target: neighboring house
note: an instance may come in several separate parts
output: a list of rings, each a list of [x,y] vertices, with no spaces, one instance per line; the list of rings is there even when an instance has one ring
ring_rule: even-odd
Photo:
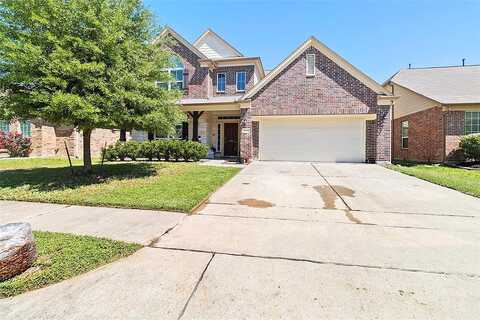
[[[25,137],[30,138],[32,143],[32,151],[31,156],[45,157],[50,156],[66,156],[65,143],[66,141],[69,152],[72,157],[82,157],[83,147],[83,137],[80,131],[69,127],[54,127],[46,124],[41,121],[13,121],[9,122],[4,120],[0,120],[0,131],[7,132],[21,133]],[[94,129],[91,138],[91,149],[92,155],[97,156],[101,154],[102,147],[114,143],[119,140],[120,130],[102,129]]]
[[[188,116],[188,120],[178,132],[185,138],[201,141],[211,147],[218,156],[238,157],[247,162],[253,159],[268,160],[361,162],[390,162],[390,142],[391,108],[394,98],[387,90],[343,59],[312,36],[295,50],[281,63],[266,75],[259,57],[246,57],[211,30],[207,30],[194,43],[190,43],[171,28],[165,28],[160,37],[171,37],[170,48],[178,58],[171,73],[175,81],[158,85],[168,88],[180,88],[184,93],[179,106]],[[145,133],[132,132],[133,139],[145,139]]]
[[[441,67],[406,69],[401,70],[385,82],[384,87],[399,99],[395,102],[394,112],[393,135],[393,160],[425,161],[432,162],[462,161],[462,153],[458,151],[460,138],[464,135],[475,133],[480,133],[480,65],[472,66]]]

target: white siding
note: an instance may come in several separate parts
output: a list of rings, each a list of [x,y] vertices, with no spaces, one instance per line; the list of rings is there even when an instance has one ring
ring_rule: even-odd
[[[214,59],[216,58],[235,57],[239,55],[222,41],[212,34],[208,34],[199,41],[196,45],[197,49],[203,53],[206,57]]]

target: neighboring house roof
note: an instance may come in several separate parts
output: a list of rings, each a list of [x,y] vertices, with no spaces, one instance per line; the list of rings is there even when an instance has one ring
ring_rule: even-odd
[[[154,43],[155,43],[161,38],[167,35],[170,35],[181,43],[189,49],[199,57],[207,60],[207,56],[206,56],[199,50],[191,44],[179,34],[169,26],[166,26],[159,35],[153,42]]]
[[[240,52],[212,30],[208,29],[192,44],[197,48],[206,56],[213,59],[217,58],[238,57],[243,57],[243,54]]]
[[[391,94],[374,80],[356,68],[332,50],[315,38],[316,37],[311,36],[295,50],[282,62],[275,68],[271,71],[248,92],[244,96],[244,100],[252,97],[262,88],[275,78],[280,72],[286,68],[299,56],[307,49],[312,46],[319,50],[324,55],[367,86],[378,94],[390,96]]]
[[[475,65],[471,66],[445,67],[420,68],[412,69],[403,69],[386,81],[386,84],[390,82],[406,88],[414,92],[443,104],[457,104],[480,103],[480,65]]]

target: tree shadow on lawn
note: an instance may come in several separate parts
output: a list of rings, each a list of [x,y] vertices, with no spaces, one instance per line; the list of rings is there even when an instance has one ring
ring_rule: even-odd
[[[0,171],[0,188],[16,188],[26,186],[33,190],[45,192],[79,188],[79,187],[104,183],[111,180],[123,180],[154,176],[161,167],[161,165],[156,165],[145,163],[125,163],[121,164],[114,164],[94,165],[92,173],[88,174],[83,173],[82,168],[77,166],[73,167],[74,174],[73,177],[70,167],[42,168],[23,169]]]

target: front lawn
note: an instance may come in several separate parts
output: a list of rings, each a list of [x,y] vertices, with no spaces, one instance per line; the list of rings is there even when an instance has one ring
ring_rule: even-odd
[[[69,165],[68,160],[69,159],[56,157],[52,157],[50,158],[22,158],[12,159],[8,158],[0,159],[0,170],[9,169],[25,169],[29,168],[50,167],[61,167]],[[79,165],[82,164],[82,160],[72,159],[72,163],[75,165]]]
[[[94,166],[94,175],[83,175],[79,166],[74,167],[76,175],[72,176],[69,167],[42,167],[36,162],[36,168],[0,171],[0,200],[14,200],[83,205],[172,210],[176,211],[189,212],[211,193],[236,174],[241,169],[229,167],[202,166],[192,163],[153,162],[122,162],[118,163],[106,163],[103,167],[98,164]]]
[[[413,164],[405,165],[398,164],[389,166],[391,169],[437,184],[454,189],[473,196],[480,197],[480,171],[476,170],[469,170],[439,165]]]
[[[82,236],[59,233],[33,231],[36,242],[38,257],[31,268],[25,272],[15,277],[0,283],[0,298],[5,298],[50,285],[86,272],[131,254],[138,250],[141,246],[136,244],[132,244],[111,240],[86,236]]]

